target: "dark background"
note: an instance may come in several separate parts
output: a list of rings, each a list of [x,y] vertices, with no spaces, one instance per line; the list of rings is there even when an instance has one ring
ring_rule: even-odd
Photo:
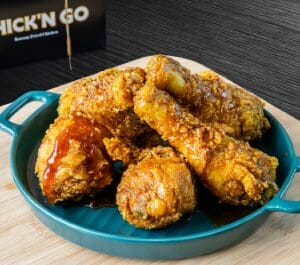
[[[214,1],[190,0],[186,1],[170,0],[151,1],[131,0],[107,0],[106,4],[107,10],[107,49],[84,52],[73,57],[73,72],[69,70],[68,62],[66,58],[43,61],[8,68],[0,70],[0,104],[8,103],[26,91],[36,89],[41,89],[45,90],[64,83],[140,57],[157,53],[162,53],[189,58],[204,64],[258,95],[292,115],[300,120],[300,0],[258,0]]]

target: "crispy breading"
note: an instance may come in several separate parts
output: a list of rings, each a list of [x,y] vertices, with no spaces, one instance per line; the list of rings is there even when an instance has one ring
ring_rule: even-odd
[[[104,138],[104,140],[103,141],[107,152],[113,161],[122,161],[123,165],[127,165],[130,163],[134,163],[139,155],[141,151],[142,150],[128,141],[121,139],[117,137],[112,137],[110,138]]]
[[[189,70],[173,59],[162,55],[156,55],[151,58],[146,67],[147,79],[155,83],[158,88],[168,90],[178,101],[182,106],[187,107],[189,111],[203,122],[208,123],[224,123],[232,129],[231,135],[236,138],[247,140],[253,140],[261,137],[264,131],[270,127],[269,122],[265,116],[263,111],[264,103],[254,95],[249,93],[245,90],[237,86],[224,81],[223,79],[211,70],[192,75]]]
[[[101,72],[95,76],[81,79],[71,84],[64,92],[60,98],[59,106],[58,109],[59,115],[68,115],[71,113],[79,116],[83,116],[89,119],[94,120],[107,127],[114,136],[123,137],[132,141],[149,129],[149,127],[143,123],[127,105],[126,103],[126,99],[130,98],[131,91],[134,90],[143,85],[145,79],[143,70],[139,68],[128,68],[123,71],[113,68]]]
[[[107,155],[107,151],[111,152],[113,160],[121,155],[125,162],[130,163],[129,157],[125,158],[124,149],[122,149],[123,153],[117,153],[125,144],[129,146],[127,152],[132,153],[140,149],[133,145],[149,134],[151,135],[155,132],[138,118],[126,101],[132,97],[131,93],[143,85],[144,81],[144,71],[139,68],[128,68],[123,71],[113,68],[99,73],[95,76],[81,79],[75,82],[65,90],[60,99],[58,110],[59,117],[47,132],[39,151],[36,166],[36,171],[40,180],[42,191],[51,203],[70,199],[75,200],[79,199],[84,195],[91,195],[100,190],[112,181],[111,172],[111,158]],[[61,151],[57,144],[61,142],[62,136],[65,142],[72,141],[67,147],[63,156],[59,159],[55,168],[51,165],[54,155]],[[116,141],[111,140],[107,145],[108,150],[105,149],[103,141],[105,137],[109,139],[117,139],[120,146],[116,146]],[[90,160],[94,166],[99,166],[96,174],[89,172]],[[45,181],[45,177],[50,169],[52,173],[51,181]],[[73,140],[71,135],[66,135],[66,131],[79,134]],[[91,153],[85,149],[89,144],[93,146]],[[84,122],[87,130],[85,135],[81,126]],[[88,141],[89,134],[98,135],[99,139],[95,139],[91,136]],[[92,140],[96,143],[90,142]]]
[[[134,110],[138,116],[154,129],[179,152],[184,156],[199,176],[203,184],[221,201],[236,205],[246,205],[263,204],[272,197],[278,189],[275,181],[276,175],[277,159],[251,147],[248,143],[234,139],[226,134],[219,124],[209,124],[203,123],[197,118],[184,110],[166,91],[158,89],[153,83],[149,82],[137,92],[134,98]]]
[[[184,162],[174,150],[170,147],[159,147],[145,150],[136,164],[130,164],[128,168],[123,174],[120,184],[118,186],[116,198],[118,207],[124,219],[135,226],[141,228],[152,229],[164,227],[179,220],[184,214],[194,211],[196,204],[196,193],[191,174]]]
[[[59,201],[70,200],[77,200],[86,195],[91,196],[112,182],[112,167],[110,159],[107,155],[103,142],[103,137],[109,137],[110,134],[106,128],[94,122],[81,117],[70,116],[58,117],[47,131],[38,150],[38,154],[35,168],[43,194],[47,197],[49,203],[55,203]]]

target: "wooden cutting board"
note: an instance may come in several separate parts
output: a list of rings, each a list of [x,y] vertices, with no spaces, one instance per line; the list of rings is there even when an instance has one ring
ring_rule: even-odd
[[[128,265],[133,264],[299,264],[300,254],[300,214],[291,214],[273,213],[265,223],[251,236],[233,247],[203,256],[190,259],[160,262],[133,260],[110,256],[85,249],[65,240],[51,231],[35,217],[13,182],[9,164],[9,154],[12,137],[0,131],[0,264],[82,264],[124,264]],[[266,107],[285,127],[292,139],[298,154],[300,154],[300,121],[283,112],[270,104],[266,103]],[[31,103],[15,114],[12,120],[16,122],[21,122],[38,107],[39,103]],[[300,177],[298,173],[288,192],[286,198],[291,199],[300,199]],[[174,57],[193,72],[197,72],[208,69],[202,65],[190,60]],[[129,66],[137,66],[144,67],[149,57],[143,57],[120,66],[121,68]],[[61,93],[69,84],[65,84],[50,90]],[[0,106],[1,111],[7,106]]]

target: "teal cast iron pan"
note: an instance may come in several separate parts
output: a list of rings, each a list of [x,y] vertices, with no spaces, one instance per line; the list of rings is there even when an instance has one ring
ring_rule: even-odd
[[[124,221],[116,208],[103,208],[95,209],[85,206],[71,207],[55,206],[47,204],[38,186],[37,179],[34,174],[34,166],[37,149],[49,125],[57,115],[56,111],[59,95],[50,92],[36,91],[24,94],[7,107],[0,115],[0,129],[12,135],[13,139],[10,156],[10,161],[13,178],[16,185],[36,216],[53,231],[68,240],[87,248],[112,255],[134,258],[147,259],[176,259],[197,256],[224,248],[237,243],[251,234],[263,223],[271,212],[275,211],[291,213],[300,213],[300,201],[290,201],[282,198],[293,179],[295,172],[300,171],[300,157],[296,156],[291,140],[283,127],[270,113],[266,112],[272,126],[270,130],[258,145],[263,150],[269,154],[277,157],[280,163],[277,180],[280,190],[272,200],[263,206],[236,220],[222,226],[216,227],[206,213],[200,210],[187,219],[162,230],[149,231],[135,228]],[[19,125],[9,121],[10,117],[30,101],[42,101],[43,105]]]

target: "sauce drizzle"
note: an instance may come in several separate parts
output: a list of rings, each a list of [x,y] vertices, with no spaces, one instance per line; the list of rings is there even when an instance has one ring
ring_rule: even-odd
[[[43,178],[43,188],[44,192],[48,199],[48,202],[51,203],[55,202],[56,196],[53,186],[56,173],[61,163],[61,159],[67,155],[71,145],[73,141],[78,141],[83,149],[87,158],[85,162],[86,164],[88,174],[91,178],[98,172],[97,167],[99,159],[101,159],[100,155],[97,151],[99,148],[103,150],[102,135],[101,131],[96,129],[95,125],[89,120],[83,117],[74,117],[73,123],[60,133],[57,137],[55,141],[54,149],[52,153],[47,162],[47,168],[45,171]]]

